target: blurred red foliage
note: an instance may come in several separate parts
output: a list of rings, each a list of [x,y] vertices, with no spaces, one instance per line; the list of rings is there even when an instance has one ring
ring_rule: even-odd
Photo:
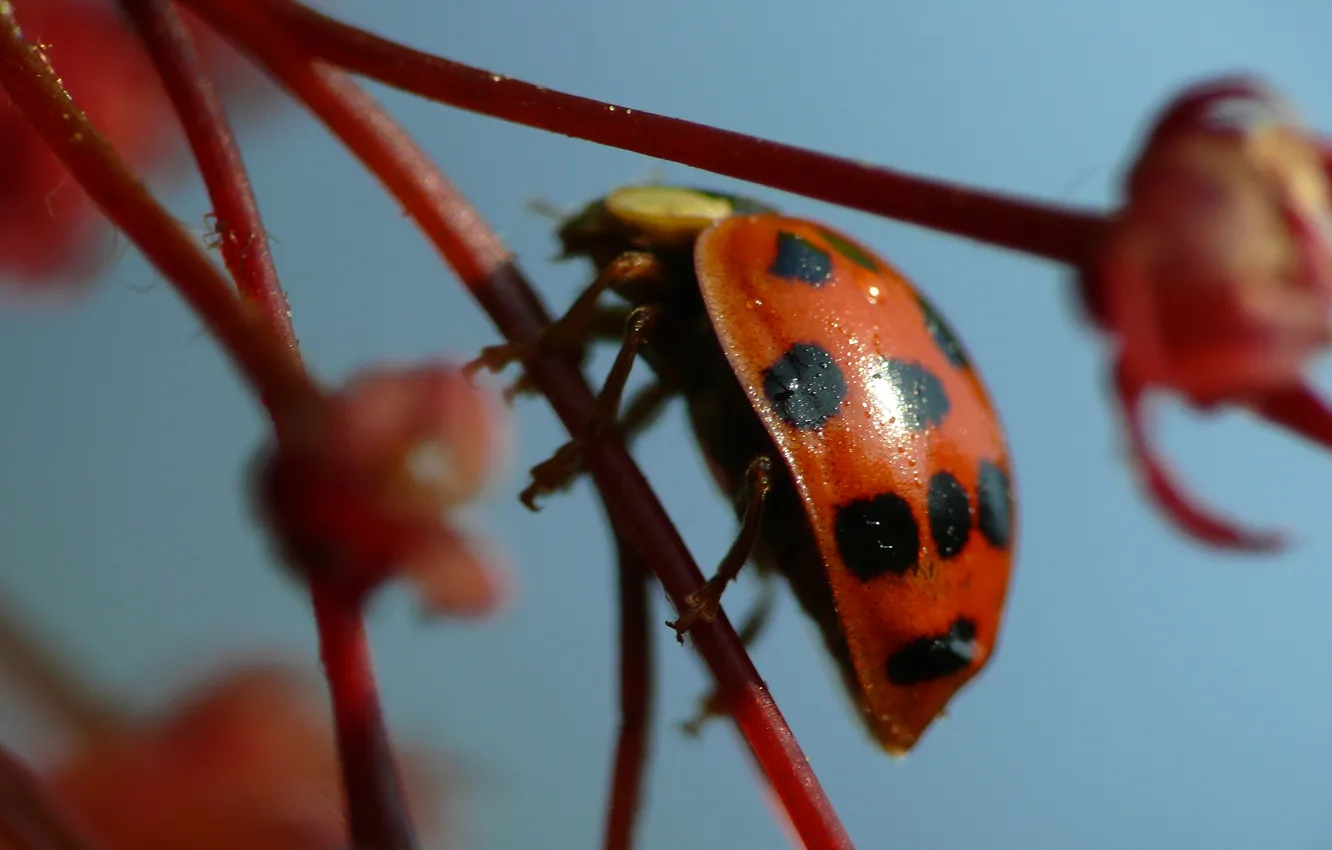
[[[89,743],[47,774],[53,791],[81,832],[96,840],[101,850],[339,850],[346,846],[340,770],[326,701],[293,669],[275,664],[255,664],[228,669],[185,695],[170,711]],[[450,779],[437,760],[407,751],[400,759],[410,810],[426,847],[449,846],[448,829],[455,820],[445,809]]]

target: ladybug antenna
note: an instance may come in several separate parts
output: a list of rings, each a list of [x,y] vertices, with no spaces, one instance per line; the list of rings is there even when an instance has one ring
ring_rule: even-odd
[[[572,216],[572,211],[560,207],[553,202],[543,198],[535,198],[527,201],[525,207],[528,212],[553,221],[557,223],[562,223]]]
[[[666,169],[660,165],[654,165],[647,169],[643,182],[644,185],[668,185],[669,181],[669,176]]]

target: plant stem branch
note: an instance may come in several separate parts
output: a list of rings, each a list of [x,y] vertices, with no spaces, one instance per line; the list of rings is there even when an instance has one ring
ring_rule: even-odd
[[[511,342],[533,341],[549,324],[549,316],[497,236],[400,127],[343,73],[316,61],[261,4],[187,0],[196,13],[237,46],[252,55],[342,140],[400,201]],[[800,837],[811,850],[852,847],[850,841],[818,781],[724,613],[692,631],[695,644],[716,679],[732,715]],[[652,490],[618,438],[609,436],[591,446],[586,455],[590,471],[615,519],[662,582],[678,610],[685,610],[684,597],[704,584],[704,578]],[[545,357],[530,363],[529,373],[571,433],[579,433],[590,417],[594,396],[573,363]]]
[[[671,161],[1077,267],[1089,260],[1105,227],[1104,216],[1096,211],[1056,205],[926,178],[695,123],[560,92],[422,52],[343,23],[292,0],[190,0],[195,9],[261,7],[272,18],[282,18],[293,37],[316,56],[345,69],[444,104],[523,125]]]
[[[360,850],[411,850],[417,845],[385,727],[362,612],[363,595],[344,593],[332,583],[313,576],[309,582],[320,639],[321,658],[331,693],[339,755],[342,765],[352,846]]]
[[[213,205],[221,253],[243,300],[268,319],[280,341],[296,355],[297,341],[290,319],[289,305],[273,263],[267,236],[248,175],[223,106],[201,64],[189,34],[169,0],[120,0],[123,9],[140,33],[189,140]]]
[[[195,112],[199,81],[171,80],[183,70],[183,42],[167,43],[172,33],[162,28],[160,4],[130,2],[151,43],[160,49],[156,55],[193,142],[204,141],[195,154],[217,168],[208,184],[216,205],[224,194],[237,231],[260,237],[239,244],[238,262],[258,309],[248,308],[182,225],[163,208],[70,99],[42,55],[24,40],[9,3],[0,3],[0,83],[12,101],[91,198],[161,272],[202,319],[270,410],[279,439],[302,425],[305,413],[318,405],[323,396],[308,375],[292,342],[285,303],[268,258],[244,251],[263,242],[262,227],[228,129],[211,123],[221,113]],[[359,850],[411,850],[415,844],[379,711],[360,605],[331,594],[321,579],[313,577],[310,585],[334,709],[353,841]]]
[[[268,404],[276,422],[319,399],[318,392],[298,362],[258,315],[244,309],[227,279],[209,260],[187,229],[153,198],[141,181],[68,96],[43,56],[24,39],[9,3],[0,3],[0,86],[90,198],[163,275],[204,322],[245,379]]]
[[[620,725],[612,771],[604,846],[605,850],[630,850],[633,844],[634,829],[641,803],[650,727],[653,674],[651,633],[649,629],[649,574],[638,551],[622,532],[612,524],[615,533],[618,567],[619,617],[619,694]]]

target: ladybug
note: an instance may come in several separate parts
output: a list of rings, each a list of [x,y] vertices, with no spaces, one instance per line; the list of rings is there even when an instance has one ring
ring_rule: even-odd
[[[1079,293],[1087,315],[1114,345],[1113,383],[1128,427],[1130,453],[1153,498],[1173,523],[1196,540],[1219,547],[1267,552],[1283,546],[1282,533],[1244,528],[1197,505],[1176,483],[1148,440],[1142,405],[1152,387],[1175,392],[1196,409],[1209,411],[1223,405],[1239,406],[1323,446],[1332,447],[1332,410],[1303,379],[1304,368],[1332,342],[1332,210],[1328,177],[1318,145],[1288,102],[1261,81],[1247,77],[1225,77],[1191,86],[1166,106],[1150,130],[1126,182],[1126,203],[1113,219],[1095,260],[1081,275]]]
[[[597,336],[620,336],[624,345],[601,395],[589,435],[614,422],[630,363],[641,352],[657,379],[628,409],[619,426],[628,437],[642,428],[666,399],[681,396],[712,473],[724,492],[735,493],[741,533],[714,578],[696,593],[673,626],[682,636],[695,622],[714,618],[722,590],[751,556],[764,575],[783,574],[806,611],[816,622],[875,741],[895,756],[907,753],[955,694],[987,664],[995,649],[1013,561],[1016,516],[1009,456],[999,419],[970,357],[942,315],[891,265],[857,242],[825,226],[780,214],[754,201],[693,189],[654,185],[623,187],[569,219],[558,232],[566,257],[587,257],[598,270],[597,279],[536,347],[579,352]],[[588,436],[573,441],[535,471],[525,500],[569,483]],[[494,368],[535,355],[534,347],[496,346],[477,361]],[[598,296],[609,288],[627,302],[629,310],[602,305]]]

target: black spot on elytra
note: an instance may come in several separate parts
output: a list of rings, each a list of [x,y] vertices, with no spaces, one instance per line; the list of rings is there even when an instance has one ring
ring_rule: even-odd
[[[963,551],[970,536],[972,527],[972,509],[966,490],[956,477],[947,472],[937,472],[930,478],[927,503],[930,531],[940,557],[946,559],[955,557]]]
[[[866,582],[885,574],[903,575],[915,567],[918,561],[920,542],[920,531],[908,501],[894,493],[883,493],[870,498],[853,501],[842,505],[837,509],[834,531],[840,554],[848,569],[862,581]]]
[[[879,271],[880,266],[871,256],[854,243],[834,232],[820,227],[818,231],[834,250],[853,263],[871,271]]]
[[[978,483],[979,517],[978,527],[986,539],[995,547],[1005,549],[1010,545],[1013,528],[1011,484],[1008,475],[997,465],[987,460],[981,460]]]
[[[975,638],[977,629],[973,620],[960,616],[944,634],[920,637],[908,643],[890,656],[887,661],[886,670],[888,681],[895,686],[908,686],[921,684],[950,676],[961,671],[971,664],[976,654]]]
[[[829,279],[832,269],[832,262],[830,254],[796,234],[783,231],[777,235],[777,250],[775,258],[768,270],[770,274],[789,280],[794,280],[818,287]]]
[[[798,343],[791,346],[781,358],[763,373],[763,389],[776,414],[786,423],[803,430],[818,428],[837,413],[846,397],[848,389],[844,375],[827,350],[813,343]]]
[[[916,297],[924,316],[926,327],[937,345],[951,363],[960,368],[970,368],[970,362],[959,338],[947,321],[922,292],[916,292]]]
[[[950,409],[950,401],[942,382],[937,376],[918,363],[892,359],[885,359],[878,370],[871,375],[871,382],[883,382],[874,388],[876,395],[888,394],[889,398],[884,401],[896,408],[889,416],[898,416],[907,428],[913,431],[920,431],[939,426]]]

